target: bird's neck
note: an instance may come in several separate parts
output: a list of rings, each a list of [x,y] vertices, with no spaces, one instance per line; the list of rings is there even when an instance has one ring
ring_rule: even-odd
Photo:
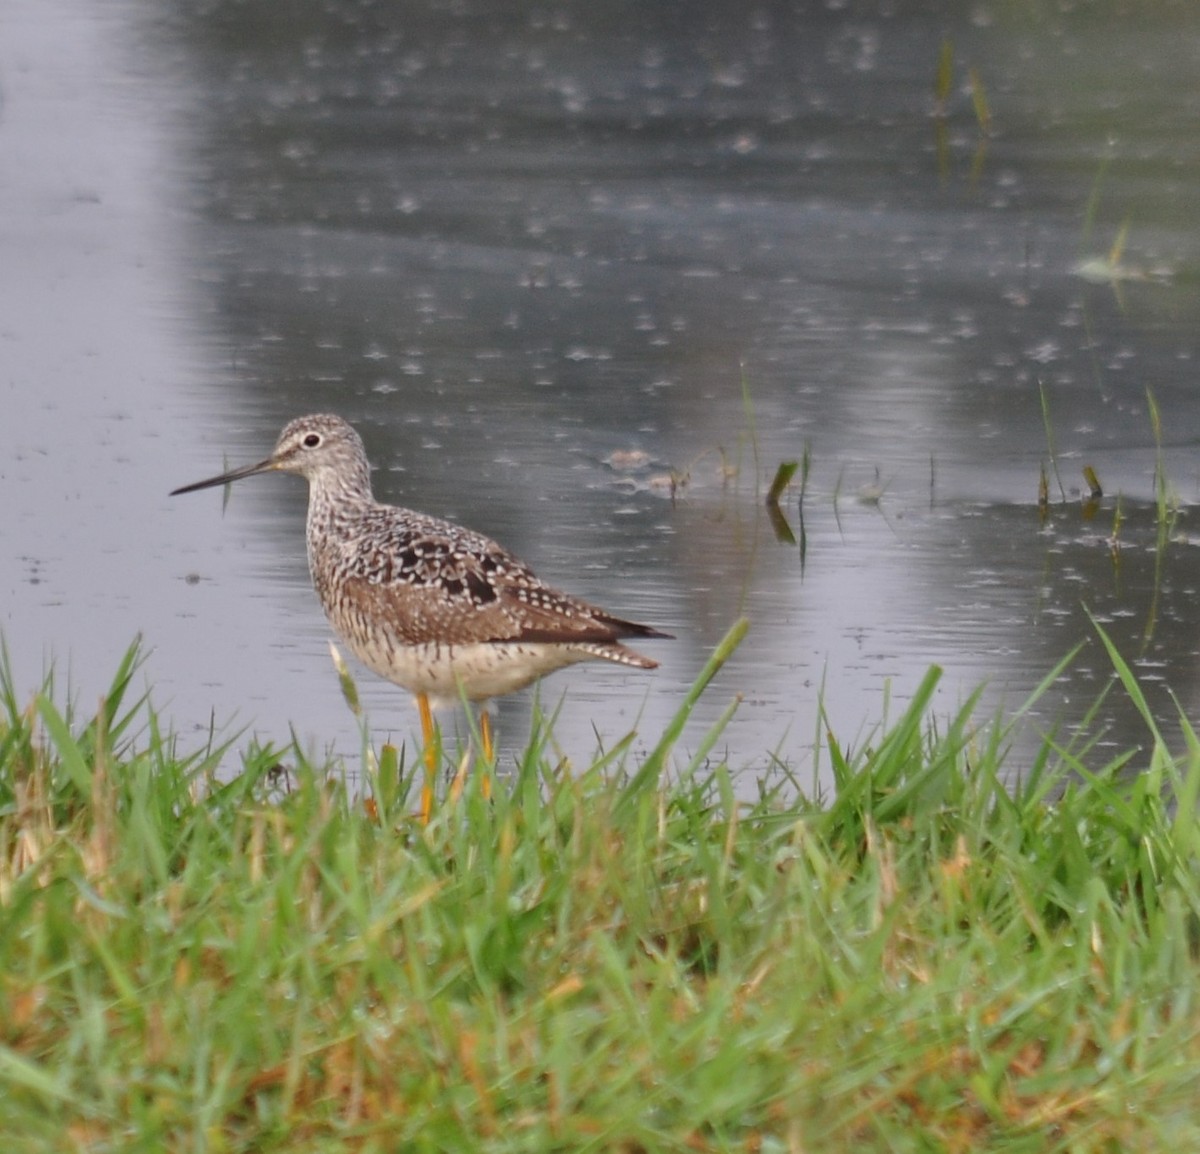
[[[307,517],[307,526],[310,549],[319,539],[336,540],[339,536],[339,528],[363,509],[374,504],[368,470],[344,471],[317,474],[309,479],[310,490]]]
[[[338,468],[321,469],[308,477],[310,489],[310,504],[332,505],[372,503],[373,499],[369,468],[365,461],[340,462]]]

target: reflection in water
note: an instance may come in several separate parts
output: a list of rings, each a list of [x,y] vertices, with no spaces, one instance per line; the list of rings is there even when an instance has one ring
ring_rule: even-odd
[[[1192,118],[1163,94],[1186,94],[1192,66],[1172,12],[1147,13],[1134,34],[1117,18],[983,2],[950,16],[919,5],[625,6],[534,10],[498,3],[250,6],[214,0],[148,25],[144,5],[78,14],[38,49],[39,7],[21,0],[32,53],[60,40],[84,81],[27,101],[9,49],[5,136],[45,134],[64,102],[95,143],[90,170],[53,188],[85,243],[64,246],[60,275],[37,260],[20,265],[19,374],[43,389],[19,394],[18,453],[46,453],[47,468],[16,470],[23,516],[2,512],[8,641],[27,668],[43,651],[86,652],[87,676],[141,627],[155,649],[150,675],[184,725],[237,713],[277,742],[298,719],[303,740],[357,742],[322,657],[325,627],[308,590],[300,534],[304,494],[280,481],[235,498],[223,524],[213,502],[169,506],[164,493],[192,476],[263,455],[285,418],[332,407],[363,430],[380,498],[481,527],[529,560],[546,579],[678,634],[650,688],[611,673],[558,676],[541,690],[547,707],[565,698],[559,736],[574,760],[635,726],[651,742],[730,620],[746,611],[752,630],[689,734],[690,747],[735,693],[745,699],[727,738],[732,763],[764,773],[774,752],[801,772],[819,763],[818,698],[840,741],[863,741],[889,693],[900,703],[931,661],[947,668],[939,702],[949,711],[986,677],[990,704],[1018,704],[1065,652],[1091,635],[1085,606],[1108,624],[1164,718],[1195,695],[1197,551],[1185,535],[1156,551],[1150,386],[1164,416],[1166,473],[1183,503],[1197,496],[1195,342]],[[804,556],[771,533],[758,484],[809,448]],[[1092,465],[1110,496],[1090,522],[1070,498],[1042,525],[1035,505],[1047,444],[1042,389],[1066,487]],[[1108,675],[1096,643],[1032,714],[1037,727],[1081,717]],[[88,312],[113,301],[101,286],[67,309],[61,294],[101,242],[133,285],[97,334]],[[389,686],[362,684],[379,735],[412,733],[414,717]],[[47,428],[32,400],[61,379],[86,380],[90,408],[64,402]],[[39,236],[42,194],[3,203],[14,243]],[[122,171],[156,198],[122,199],[104,156],[127,156],[131,139],[145,143]],[[985,87],[993,131],[984,150],[966,76],[972,67]],[[1117,746],[1142,739],[1127,709],[1114,704],[1101,715]],[[514,747],[527,731],[528,699],[503,705],[501,731]],[[952,40],[956,72],[932,118],[939,49]],[[78,510],[63,502],[63,482],[107,496]],[[1119,567],[1106,546],[1118,499],[1125,516]],[[107,457],[92,452],[95,429],[115,446]]]

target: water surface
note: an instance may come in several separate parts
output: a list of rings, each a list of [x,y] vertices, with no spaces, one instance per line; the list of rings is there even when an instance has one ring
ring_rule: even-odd
[[[752,630],[686,732],[688,749],[735,696],[743,701],[724,740],[747,781],[780,761],[819,778],[818,701],[841,742],[861,742],[935,662],[946,668],[938,708],[950,712],[985,679],[987,708],[1014,708],[1072,646],[1085,652],[1031,714],[1032,732],[1075,725],[1109,677],[1086,610],[1102,619],[1141,674],[1161,718],[1196,705],[1198,555],[1186,510],[1197,500],[1195,145],[1197,36],[1185,5],[1155,5],[1131,21],[1093,5],[911,4],[690,5],[678,14],[627,4],[537,8],[491,3],[289,6],[45,5],[15,0],[0,55],[3,403],[9,452],[0,470],[0,623],[23,687],[54,658],[89,702],[135,632],[144,634],[155,698],[189,739],[216,721],[250,726],[261,739],[357,751],[358,735],[337,690],[303,556],[303,484],[262,477],[234,491],[168,500],[168,489],[266,454],[283,422],[306,410],[335,409],[360,427],[375,465],[378,497],[463,521],[498,538],[555,583],[676,634],[654,675],[590,666],[555,676],[541,688],[565,753],[577,761],[635,727],[649,746],[730,621],[747,613]],[[810,453],[803,507],[804,549],[776,538],[760,499],[777,463]],[[377,737],[409,738],[416,718],[403,693],[364,674],[360,684]],[[1162,413],[1162,462],[1180,518],[1159,551],[1154,501],[1157,449],[1147,392]],[[1098,718],[1109,748],[1145,740],[1131,710],[1112,700]],[[500,731],[509,750],[528,732],[529,694],[500,704]],[[1077,499],[1085,463],[1097,471],[1107,494],[1093,512]],[[934,96],[940,51],[953,45],[953,84],[940,107]],[[985,133],[972,99],[972,70],[991,114]],[[798,535],[801,509],[794,489],[783,508]],[[1043,468],[1053,497],[1047,516],[1037,506]]]

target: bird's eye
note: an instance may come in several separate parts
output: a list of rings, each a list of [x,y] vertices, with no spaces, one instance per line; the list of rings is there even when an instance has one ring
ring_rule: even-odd
[[[310,448],[316,448],[321,442],[321,438],[319,434],[315,433],[310,433],[304,438],[303,443],[304,446]]]

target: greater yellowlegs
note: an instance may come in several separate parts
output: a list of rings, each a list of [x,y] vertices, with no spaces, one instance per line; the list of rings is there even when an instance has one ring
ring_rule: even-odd
[[[312,581],[333,629],[370,670],[416,695],[429,769],[434,770],[435,745],[431,708],[466,697],[472,703],[513,692],[558,669],[585,660],[600,659],[639,669],[654,669],[658,663],[620,643],[627,638],[670,638],[669,634],[621,618],[542,583],[527,566],[486,536],[442,519],[374,501],[369,464],[360,435],[338,415],[318,414],[294,419],[283,430],[271,455],[261,462],[173,490],[171,496],[225,484],[260,473],[279,471],[299,474],[308,481],[307,548]],[[494,753],[486,711],[480,719],[485,759],[491,763]],[[431,798],[427,789],[422,808],[427,817]]]

